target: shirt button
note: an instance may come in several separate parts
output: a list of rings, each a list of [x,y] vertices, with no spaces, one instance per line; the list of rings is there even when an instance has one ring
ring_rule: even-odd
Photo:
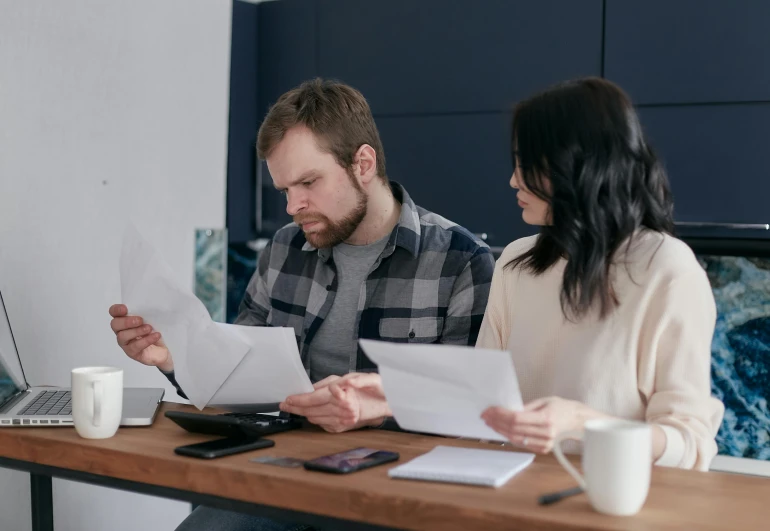
[[[408,336],[411,340],[412,339],[415,337],[415,333],[413,330],[409,332]]]
[[[329,291],[331,291],[332,287],[332,285],[330,284],[326,286],[326,290]]]

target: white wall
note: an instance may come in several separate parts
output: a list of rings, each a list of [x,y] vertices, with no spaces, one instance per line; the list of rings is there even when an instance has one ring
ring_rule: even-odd
[[[120,240],[125,222],[131,216],[187,284],[193,286],[194,229],[224,227],[231,0],[0,0],[0,283],[30,384],[68,385],[71,367],[104,363],[124,367],[126,385],[163,385],[174,395],[158,371],[130,362],[116,345],[106,309],[120,297],[118,263]],[[145,497],[80,484],[54,480],[55,523],[57,531],[172,530],[189,512],[189,504]],[[30,530],[29,485],[26,474],[0,470],[0,530]]]

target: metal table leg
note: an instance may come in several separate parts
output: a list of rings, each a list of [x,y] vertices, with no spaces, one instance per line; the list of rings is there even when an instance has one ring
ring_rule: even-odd
[[[54,527],[53,518],[52,481],[52,476],[30,473],[31,499],[32,531],[53,531]]]

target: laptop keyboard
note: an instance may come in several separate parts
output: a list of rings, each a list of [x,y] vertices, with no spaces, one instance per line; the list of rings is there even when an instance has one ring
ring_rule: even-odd
[[[38,416],[71,415],[71,395],[70,391],[43,391],[32,401],[17,414],[21,415]]]

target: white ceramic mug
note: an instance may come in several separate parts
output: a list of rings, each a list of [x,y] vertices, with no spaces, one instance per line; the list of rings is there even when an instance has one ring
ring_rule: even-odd
[[[585,491],[592,506],[599,512],[612,515],[625,516],[636,514],[642,507],[648,495],[652,463],[652,431],[648,424],[633,421],[606,419],[595,419],[585,422],[583,431],[571,431],[560,434],[555,442],[554,453],[559,462],[578,482]],[[564,456],[560,446],[562,441],[569,439],[583,440],[582,466],[585,477],[581,476],[568,460]]]
[[[123,387],[123,369],[108,367],[84,367],[72,370],[71,377],[72,413],[75,429],[81,437],[92,439],[99,439],[112,437],[119,427],[122,415]]]

